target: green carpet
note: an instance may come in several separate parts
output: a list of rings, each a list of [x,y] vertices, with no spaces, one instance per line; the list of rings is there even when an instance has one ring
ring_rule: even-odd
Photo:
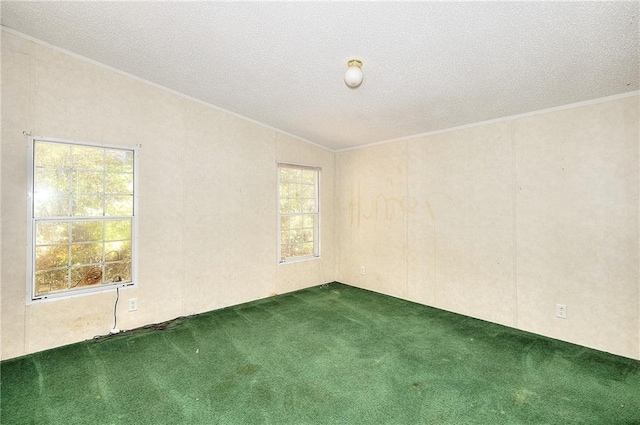
[[[496,325],[332,282],[328,287],[317,287],[183,319],[156,328],[133,331],[105,339],[89,341],[1,362],[1,424],[382,424],[640,424],[640,362]]]

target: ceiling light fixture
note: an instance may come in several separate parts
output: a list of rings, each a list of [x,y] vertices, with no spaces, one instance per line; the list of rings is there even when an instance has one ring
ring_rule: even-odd
[[[361,85],[362,81],[363,81],[362,62],[358,60],[353,59],[353,60],[348,61],[348,68],[345,73],[344,80],[347,85],[351,88],[356,88]]]

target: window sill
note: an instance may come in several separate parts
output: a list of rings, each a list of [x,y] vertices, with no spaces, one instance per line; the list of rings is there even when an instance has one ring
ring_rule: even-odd
[[[321,258],[318,254],[318,256],[309,256],[290,259],[278,261],[278,265],[282,265],[299,263],[308,261],[317,260]]]
[[[26,305],[44,303],[59,300],[76,298],[85,296],[110,292],[118,288],[120,289],[127,288],[137,287],[137,283],[132,282],[122,283],[106,285],[102,286],[71,291],[67,291],[50,294],[27,299]]]

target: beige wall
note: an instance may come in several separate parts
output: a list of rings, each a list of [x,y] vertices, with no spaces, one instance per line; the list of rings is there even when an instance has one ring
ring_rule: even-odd
[[[333,205],[334,193],[334,153],[263,126],[171,93],[6,32],[2,30],[2,267],[1,271],[2,359],[87,339],[108,332],[113,325],[114,291],[68,299],[26,304],[27,142],[23,130],[39,136],[124,145],[141,144],[139,167],[139,288],[121,290],[117,324],[122,330],[214,309],[335,280]],[[322,259],[277,266],[276,161],[322,166]],[[138,311],[127,312],[128,298],[138,298]]]
[[[106,334],[113,324],[114,292],[26,305],[26,186],[27,142],[23,130],[39,136],[128,145],[140,144],[139,288],[122,290],[118,313],[118,327],[125,329],[231,305],[334,280],[626,356],[640,359],[639,120],[638,96],[335,154],[277,131],[174,94],[2,31],[1,255],[1,352],[4,359]],[[322,166],[322,259],[277,266],[276,203],[276,162]],[[568,319],[555,318],[555,303],[567,304]],[[138,312],[127,312],[127,298],[138,298]]]
[[[346,283],[414,301],[633,358],[640,359],[639,194],[639,97],[635,96],[605,102],[355,150],[338,152],[336,162],[338,186],[337,207],[338,279]],[[568,319],[555,318],[555,304],[567,305]],[[360,266],[365,266],[365,276],[360,275]]]

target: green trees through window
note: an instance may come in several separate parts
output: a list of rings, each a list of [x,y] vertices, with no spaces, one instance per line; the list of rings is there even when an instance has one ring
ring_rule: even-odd
[[[280,248],[280,262],[308,257],[317,257],[319,253],[319,204],[318,200],[319,178],[319,170],[315,168],[280,164],[278,169],[279,191]]]
[[[94,146],[56,141],[33,139],[32,188],[32,224],[30,244],[32,248],[32,298],[36,298],[77,289],[108,284],[132,282],[134,218],[134,170],[135,150]]]

